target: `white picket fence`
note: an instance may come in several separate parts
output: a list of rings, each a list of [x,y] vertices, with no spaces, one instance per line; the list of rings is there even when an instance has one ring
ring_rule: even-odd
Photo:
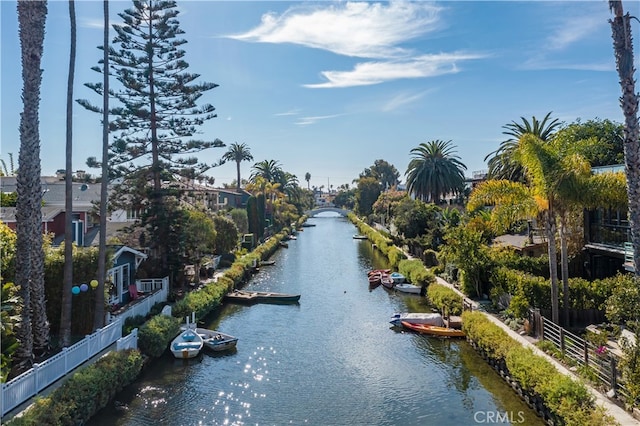
[[[70,347],[65,348],[59,353],[41,363],[35,365],[28,371],[3,384],[0,395],[0,411],[3,416],[8,412],[44,389],[82,364],[86,361],[122,338],[122,321],[118,320],[98,330]],[[137,342],[137,329],[135,335],[127,339],[127,345],[133,344],[130,340]]]
[[[134,329],[130,334],[124,337],[122,335],[122,327],[126,319],[138,315],[146,316],[155,303],[167,301],[169,285],[168,277],[158,279],[145,279],[136,281],[137,289],[142,292],[150,294],[118,316],[107,314],[107,325],[80,341],[41,363],[34,364],[33,368],[8,382],[2,385],[0,395],[0,417],[32,397],[114,343],[116,343],[116,350],[133,349],[137,348],[138,329]]]

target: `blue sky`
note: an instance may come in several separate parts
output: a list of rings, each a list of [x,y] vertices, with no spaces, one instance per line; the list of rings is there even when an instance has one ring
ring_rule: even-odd
[[[335,187],[353,180],[377,159],[383,159],[397,167],[403,181],[412,148],[434,139],[451,140],[467,169],[466,176],[486,168],[485,157],[505,139],[502,126],[521,117],[543,117],[548,112],[565,123],[596,118],[624,121],[618,101],[621,92],[615,67],[609,20],[611,16],[606,1],[566,2],[544,1],[359,2],[179,1],[181,27],[188,42],[184,47],[191,72],[201,74],[200,80],[220,84],[201,99],[214,105],[219,116],[203,125],[201,138],[248,144],[256,161],[276,159],[306,187],[305,172],[311,173],[311,186]],[[45,37],[41,110],[41,153],[43,174],[50,175],[65,165],[65,109],[69,35],[68,3],[50,0]],[[1,25],[1,134],[0,157],[8,163],[8,153],[18,158],[21,75],[16,2],[0,1]],[[77,1],[78,41],[74,97],[101,103],[97,95],[82,84],[101,81],[101,75],[89,69],[101,59],[102,25],[102,1]],[[84,164],[88,156],[101,157],[100,116],[75,105],[73,167],[97,174]],[[209,170],[218,185],[235,179],[235,163]],[[121,23],[117,14],[132,6],[131,2],[111,1],[111,23]],[[199,154],[202,161],[215,162],[224,154],[224,147]],[[243,178],[249,175],[252,163],[244,162],[241,167]],[[634,20],[637,69],[639,27]],[[627,10],[634,2],[622,2]]]

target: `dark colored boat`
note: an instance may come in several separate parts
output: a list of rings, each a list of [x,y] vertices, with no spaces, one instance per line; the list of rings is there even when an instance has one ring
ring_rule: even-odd
[[[225,296],[226,300],[235,302],[246,303],[294,303],[298,302],[300,298],[300,294],[290,294],[270,292],[258,292],[250,291],[236,290],[229,293]]]

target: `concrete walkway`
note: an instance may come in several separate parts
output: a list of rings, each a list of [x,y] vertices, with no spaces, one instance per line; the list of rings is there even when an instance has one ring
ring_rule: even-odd
[[[635,426],[640,425],[640,421],[636,420],[631,414],[613,402],[606,396],[585,382],[562,364],[555,359],[538,348],[535,344],[535,340],[519,334],[494,316],[482,311],[481,307],[478,303],[467,298],[455,287],[440,277],[436,277],[437,283],[451,288],[467,300],[471,302],[474,309],[484,313],[487,318],[495,324],[500,327],[512,338],[524,346],[531,348],[536,355],[543,357],[556,367],[559,372],[582,382],[595,398],[597,405],[604,407],[607,413],[613,417],[622,426]]]

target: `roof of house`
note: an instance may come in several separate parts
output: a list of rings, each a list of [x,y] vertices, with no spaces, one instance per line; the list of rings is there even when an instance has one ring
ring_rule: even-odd
[[[42,214],[42,222],[51,222],[57,215],[64,210],[59,206],[46,206],[46,205],[41,208]],[[0,207],[0,221],[5,223],[9,223],[16,222],[16,207]]]
[[[100,183],[89,183],[73,182],[72,186],[73,202],[74,210],[85,210],[93,207],[94,202],[99,202],[101,185]],[[41,186],[43,193],[42,199],[45,206],[65,206],[66,182],[55,177],[45,177],[41,177]],[[0,191],[9,193],[17,191],[17,180],[16,176],[7,176],[0,179]]]
[[[110,241],[110,238],[118,236],[118,234],[122,232],[126,232],[127,228],[132,226],[134,224],[131,222],[114,222],[106,221],[106,241]],[[100,226],[94,226],[87,231],[84,238],[84,242],[85,246],[99,246]]]
[[[520,249],[533,245],[546,244],[545,239],[538,235],[533,235],[533,244],[530,244],[528,235],[524,234],[507,234],[496,237],[493,241],[493,246],[506,246],[515,248]]]

